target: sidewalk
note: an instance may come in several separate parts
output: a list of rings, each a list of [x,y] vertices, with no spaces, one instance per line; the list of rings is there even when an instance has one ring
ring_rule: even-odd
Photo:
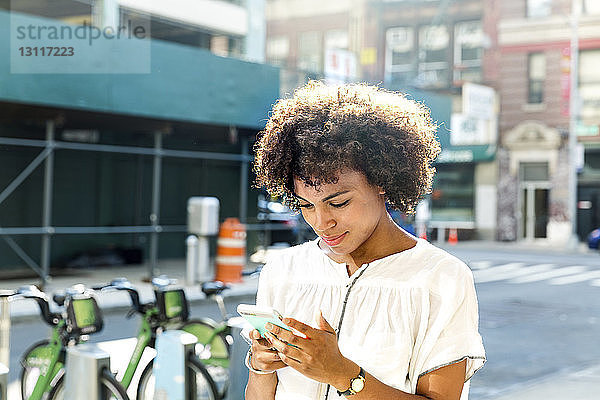
[[[454,245],[452,245],[446,242],[442,243],[431,241],[432,244],[444,249],[466,249],[479,250],[502,251],[535,252],[550,252],[555,254],[600,255],[600,251],[589,249],[586,243],[579,243],[576,248],[570,248],[565,244],[560,245],[556,243],[543,240],[535,241],[525,241],[505,242],[486,240],[470,240],[466,241],[461,241]]]
[[[109,282],[113,279],[119,277],[126,277],[140,292],[140,298],[142,302],[148,302],[154,300],[153,288],[149,280],[149,270],[147,265],[137,265],[133,266],[122,266],[100,267],[85,269],[71,269],[51,278],[43,290],[50,296],[55,292],[65,289],[75,284],[81,283],[89,287]],[[206,299],[202,292],[199,284],[186,286],[185,277],[185,260],[175,260],[160,260],[158,267],[159,274],[164,274],[171,278],[176,278],[178,284],[184,287],[188,300],[192,302],[200,302]],[[39,318],[39,306],[32,300],[18,300],[10,303],[11,322],[15,323],[34,316]],[[115,291],[111,292],[98,293],[98,305],[104,310],[131,306],[130,299],[126,292]],[[254,277],[244,277],[242,282],[229,284],[230,288],[222,293],[224,297],[246,296],[256,294],[258,279],[255,275]],[[0,289],[16,289],[23,285],[40,284],[40,279],[33,277],[18,279],[0,279]]]

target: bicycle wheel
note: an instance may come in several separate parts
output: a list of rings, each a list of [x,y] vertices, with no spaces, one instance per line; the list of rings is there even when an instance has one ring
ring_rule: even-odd
[[[221,398],[225,397],[229,384],[230,342],[234,339],[224,331],[219,332],[215,335],[214,333],[217,328],[217,324],[211,320],[200,320],[192,319],[183,324],[180,329],[196,336],[198,340],[195,350],[196,354],[200,360],[206,367],[217,386],[218,392]]]
[[[43,340],[33,344],[27,349],[21,359],[21,372],[20,377],[21,395],[23,400],[28,400],[32,393],[39,378],[43,374],[45,374],[52,357],[52,350],[49,346],[49,340]],[[65,369],[61,369],[56,375],[51,382],[51,386],[55,386]]]
[[[101,393],[100,400],[130,400],[125,390],[108,369],[104,369],[99,377],[99,381],[101,388]],[[64,400],[64,377],[63,375],[49,393],[47,400]]]
[[[186,367],[190,376],[194,377],[191,382],[191,390],[196,394],[190,397],[195,400],[216,400],[221,399],[218,394],[216,385],[214,381],[203,364],[199,361],[194,354],[186,362]],[[137,400],[153,400],[155,392],[155,378],[153,374],[153,360],[145,368],[141,375],[138,385],[137,394]]]
[[[122,385],[118,382],[114,376],[108,368],[104,368],[100,377],[101,391],[101,400],[130,400],[125,390]]]

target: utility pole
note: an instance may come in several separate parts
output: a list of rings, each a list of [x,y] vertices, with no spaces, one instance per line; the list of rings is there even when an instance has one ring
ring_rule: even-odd
[[[575,163],[577,150],[577,127],[580,109],[579,105],[578,74],[579,43],[578,32],[579,19],[581,10],[581,5],[580,0],[571,0],[571,30],[570,53],[570,71],[569,124],[569,131],[568,142],[569,156],[568,161],[569,169],[569,190],[568,205],[571,222],[571,233],[568,247],[574,249],[578,246],[579,242],[577,234],[577,167]]]

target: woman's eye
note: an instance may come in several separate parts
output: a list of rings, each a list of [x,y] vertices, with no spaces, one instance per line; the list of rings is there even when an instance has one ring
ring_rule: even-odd
[[[336,208],[340,208],[344,206],[349,203],[349,200],[347,200],[341,203],[330,203],[331,206]]]
[[[297,205],[301,208],[305,208],[304,209],[312,207],[312,204],[301,204]]]

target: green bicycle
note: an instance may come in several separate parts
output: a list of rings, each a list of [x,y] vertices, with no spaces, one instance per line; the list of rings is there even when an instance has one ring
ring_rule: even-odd
[[[187,302],[182,289],[170,289],[171,281],[156,277],[153,281],[156,302],[144,304],[140,302],[138,291],[125,278],[118,278],[106,285],[94,287],[94,290],[126,290],[131,299],[133,308],[128,316],[138,313],[142,314],[142,321],[137,337],[137,342],[128,364],[127,368],[119,384],[126,389],[132,384],[134,376],[140,364],[141,357],[146,347],[155,348],[157,334],[166,329],[173,329],[187,319]],[[194,377],[187,388],[192,398],[199,400],[218,400],[216,386],[206,368],[193,353],[186,356],[186,367],[189,371],[188,376]],[[47,361],[47,353],[48,341],[43,341],[30,348],[25,354],[21,361],[22,369],[21,387],[24,400],[34,400],[31,381],[40,374],[40,370]],[[152,372],[153,362],[150,362],[144,369],[140,377],[137,388],[137,400],[149,400],[154,398],[154,377]],[[62,364],[56,365],[54,374],[63,375]],[[53,387],[60,383],[52,379],[48,384]],[[54,300],[60,303],[60,299],[55,295]]]
[[[145,304],[141,303],[138,290],[125,278],[118,278],[105,285],[98,286],[93,289],[104,291],[117,290],[124,290],[129,294],[132,304],[132,308],[126,316],[130,317],[136,313],[142,314],[142,321],[137,336],[137,341],[121,382],[124,387],[128,388],[131,384],[140,364],[141,357],[146,347],[155,348],[157,334],[168,329],[180,329],[192,321],[188,321],[188,305],[183,288],[172,288],[173,281],[164,276],[153,278],[152,283],[154,287],[155,301]],[[195,377],[192,382],[194,394],[192,398],[200,400],[219,400],[219,396],[217,386],[207,368],[195,354],[188,354],[186,361],[186,367],[190,373],[189,376]],[[137,400],[150,400],[154,398],[154,389],[153,360],[145,366],[141,374],[137,388]]]
[[[11,295],[12,300],[20,298],[32,299],[36,301],[45,322],[52,327],[52,333],[50,339],[39,342],[27,350],[22,360],[21,383],[22,398],[29,400],[62,400],[64,396],[64,369],[67,347],[76,345],[87,340],[89,335],[100,331],[103,326],[102,316],[92,292],[81,285],[76,285],[66,291],[64,295],[55,295],[53,299],[60,306],[64,306],[65,312],[55,313],[50,311],[48,297],[34,285],[22,287]],[[103,368],[98,376],[102,392],[101,399],[129,400],[127,393],[108,368]]]
[[[206,297],[216,302],[223,318],[221,322],[216,322],[210,318],[188,319],[188,305],[183,291],[179,289],[178,301],[173,304],[185,304],[183,314],[177,318],[168,320],[165,316],[167,306],[159,306],[165,302],[161,300],[160,291],[155,291],[155,295],[159,308],[153,303],[141,306],[138,291],[124,278],[120,278],[104,286],[96,288],[103,290],[125,290],[129,293],[132,304],[132,311],[127,315],[131,316],[136,312],[143,314],[143,320],[136,347],[122,382],[127,387],[137,368],[138,363],[146,345],[153,346],[156,329],[178,329],[193,334],[198,341],[195,347],[195,354],[204,367],[203,371],[207,371],[209,376],[206,380],[211,387],[215,390],[214,399],[224,399],[229,387],[230,347],[234,342],[228,322],[229,318],[221,293],[229,287],[221,282],[204,282],[201,287]],[[153,378],[151,361],[145,368],[141,375],[138,387],[138,400],[152,399]],[[161,276],[153,280],[154,284],[168,285],[171,281],[167,277]],[[152,339],[148,345],[145,338],[149,333]],[[257,274],[260,269],[246,274]]]

